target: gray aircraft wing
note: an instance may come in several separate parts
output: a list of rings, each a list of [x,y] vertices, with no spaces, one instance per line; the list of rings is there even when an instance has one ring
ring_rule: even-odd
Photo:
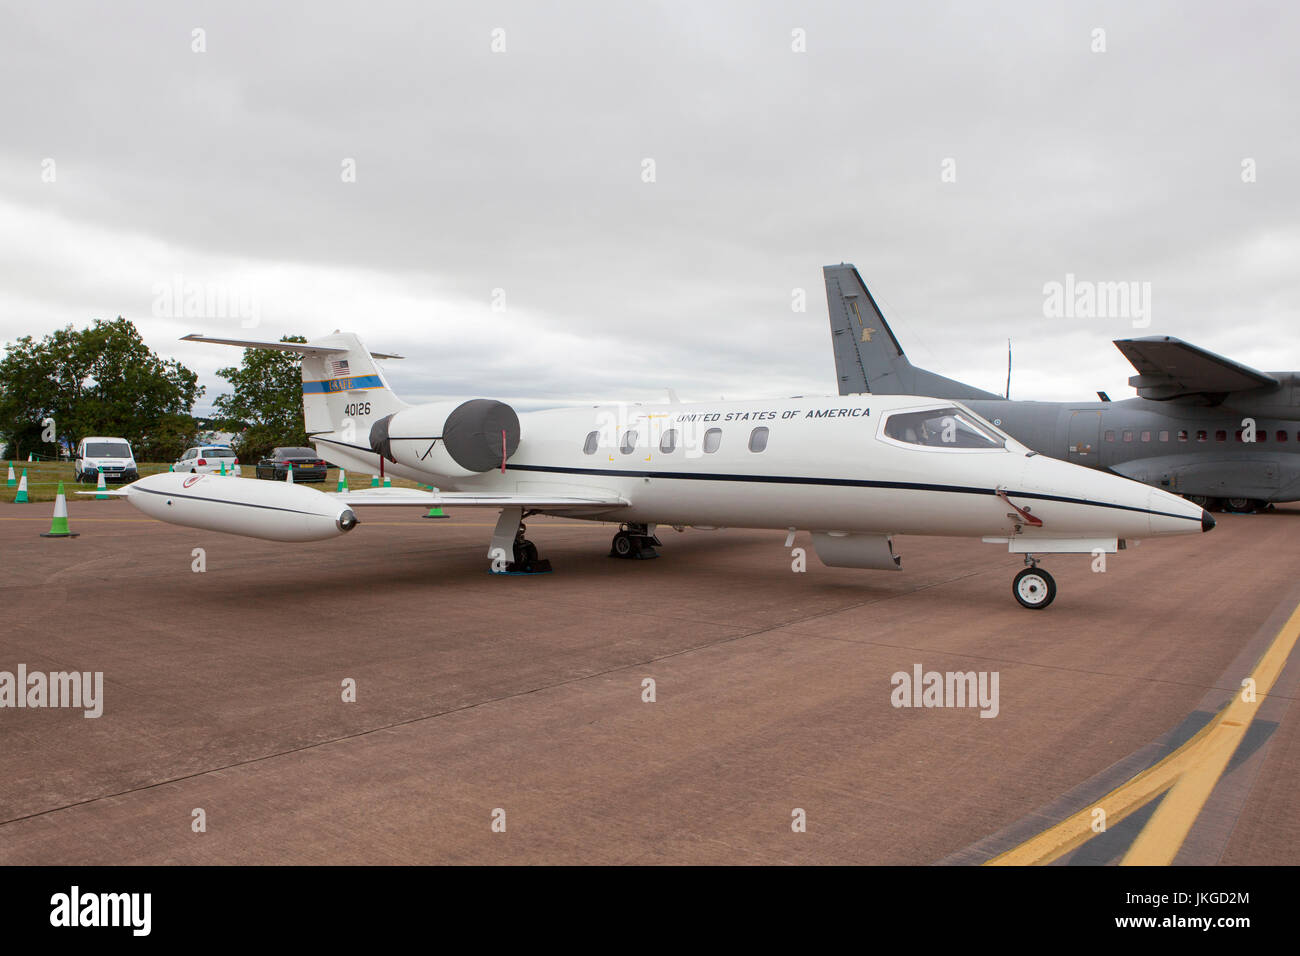
[[[1115,340],[1114,343],[1140,374],[1129,378],[1129,382],[1142,398],[1159,401],[1184,402],[1199,402],[1228,393],[1278,386],[1279,382],[1275,377],[1170,336],[1153,336],[1139,338]]]

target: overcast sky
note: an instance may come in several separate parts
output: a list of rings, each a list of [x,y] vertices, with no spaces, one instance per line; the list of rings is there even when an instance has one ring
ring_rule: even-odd
[[[1111,339],[1169,333],[1267,370],[1300,368],[1300,6],[1241,3],[659,3],[3,2],[0,45],[0,341],[123,314],[137,323],[150,347],[199,371],[208,409],[238,351],[176,341],[187,332],[260,338],[356,329],[371,348],[408,356],[387,366],[396,391],[411,401],[458,395],[502,398],[526,409],[576,399],[658,400],[671,385],[685,400],[835,392],[821,265],[843,260],[857,264],[914,364],[1000,392],[1008,337],[1015,342],[1014,398],[1130,397],[1128,366]],[[1045,317],[1045,283],[1077,280],[1151,283],[1150,327],[1135,329],[1133,317]],[[197,316],[161,293],[177,283],[212,295]],[[806,311],[794,310],[794,289],[806,290]]]

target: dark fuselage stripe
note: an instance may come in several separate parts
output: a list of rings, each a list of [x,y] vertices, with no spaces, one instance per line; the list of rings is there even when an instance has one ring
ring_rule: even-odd
[[[161,496],[208,503],[224,504],[236,507],[253,508],[278,511],[315,517],[327,518],[330,516],[282,507],[219,499],[197,497],[197,496],[157,491],[152,489],[134,488],[135,493],[146,493]]]

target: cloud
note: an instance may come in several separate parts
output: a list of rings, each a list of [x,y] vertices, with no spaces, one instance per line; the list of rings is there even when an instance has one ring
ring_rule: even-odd
[[[220,323],[154,315],[155,289],[180,278],[211,288],[256,292],[263,335],[356,328],[372,346],[410,356],[390,371],[395,387],[410,399],[472,393],[537,405],[573,400],[656,398],[669,385],[685,397],[809,394],[834,390],[820,266],[855,261],[915,363],[992,390],[1003,388],[1007,337],[1015,342],[1014,395],[1046,399],[1127,396],[1129,368],[1109,340],[1134,334],[1170,333],[1263,368],[1300,368],[1300,278],[1293,267],[1300,199],[1294,44],[1300,14],[1282,6],[1008,4],[989,9],[946,4],[423,4],[81,3],[16,8],[0,41],[0,339],[121,314],[136,319],[152,347],[199,370],[210,400],[223,388],[214,371],[238,354],[174,341],[187,331],[223,332]],[[1066,276],[1153,284],[1153,326],[1139,332],[1119,321],[1044,319],[1043,285]],[[806,31],[807,53],[791,51],[793,29]],[[793,289],[806,290],[807,312],[791,311]],[[1092,53],[1094,29],[1106,30],[1106,52]],[[1241,181],[1244,159],[1256,162],[1257,182]],[[204,29],[205,53],[192,52],[193,30]],[[504,29],[505,53],[490,49],[495,28]],[[41,181],[44,159],[55,161],[56,181]],[[506,312],[491,310],[495,289],[505,290]],[[655,160],[655,182],[642,181],[643,160]],[[941,181],[944,160],[953,160],[957,180]],[[343,181],[344,162],[355,161],[356,182]]]

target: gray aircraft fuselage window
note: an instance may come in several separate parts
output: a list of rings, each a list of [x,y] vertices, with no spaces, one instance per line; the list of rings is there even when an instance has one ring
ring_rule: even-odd
[[[588,455],[594,454],[598,448],[599,436],[599,431],[592,431],[586,437],[583,449],[584,453]]]
[[[668,429],[662,435],[660,441],[660,452],[666,454],[671,454],[675,449],[677,445],[678,433],[676,429]]]
[[[1005,439],[988,432],[955,407],[921,411],[890,414],[884,426],[885,436],[901,442],[938,448],[959,449],[992,449],[1005,447]]]

